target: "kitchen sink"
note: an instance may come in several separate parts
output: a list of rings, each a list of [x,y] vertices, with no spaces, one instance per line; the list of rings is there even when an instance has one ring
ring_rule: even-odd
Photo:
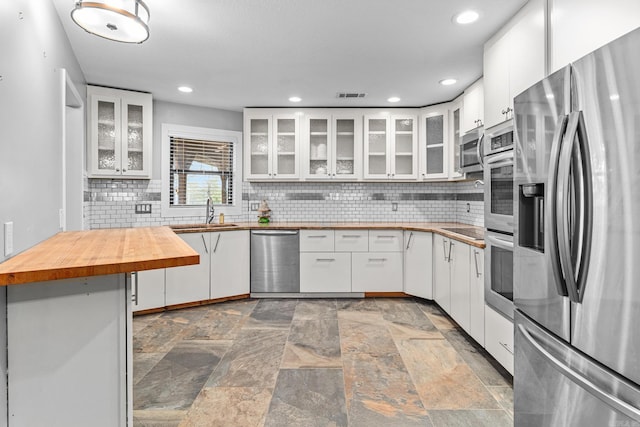
[[[198,229],[207,230],[220,228],[231,227],[236,227],[237,224],[228,223],[220,224],[210,224],[202,223],[200,224],[187,224],[171,225],[170,228],[174,230],[193,230]]]
[[[467,228],[461,227],[463,228],[443,228],[443,230],[463,235],[472,239],[477,240],[484,240],[484,234],[482,230],[478,230],[474,228]]]

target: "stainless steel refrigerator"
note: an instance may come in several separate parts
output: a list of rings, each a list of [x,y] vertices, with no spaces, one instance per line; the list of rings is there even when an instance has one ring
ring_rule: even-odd
[[[516,97],[514,101],[516,135],[514,185],[514,273],[515,333],[514,420],[516,426],[585,426],[640,427],[640,32],[640,28],[554,73]]]

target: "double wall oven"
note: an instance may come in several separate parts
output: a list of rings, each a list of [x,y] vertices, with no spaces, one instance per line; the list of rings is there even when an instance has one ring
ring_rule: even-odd
[[[510,120],[488,130],[485,134],[484,141],[485,149],[484,166],[485,200],[485,263],[487,270],[485,277],[485,300],[487,304],[507,317],[513,319],[514,306],[513,301],[513,247],[514,219],[513,178],[514,174],[513,129],[513,124]]]

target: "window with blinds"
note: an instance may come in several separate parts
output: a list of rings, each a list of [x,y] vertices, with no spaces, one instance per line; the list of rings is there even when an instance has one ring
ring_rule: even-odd
[[[173,207],[180,206],[190,207],[206,205],[206,201],[209,196],[214,204],[233,205],[233,190],[234,144],[230,142],[207,141],[182,138],[171,136],[170,141],[170,196],[169,205]]]

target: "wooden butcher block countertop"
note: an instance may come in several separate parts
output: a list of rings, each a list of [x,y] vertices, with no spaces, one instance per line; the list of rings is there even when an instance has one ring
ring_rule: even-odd
[[[105,275],[188,265],[199,264],[199,255],[168,227],[146,227],[142,228],[110,229],[84,231],[62,232],[0,264],[0,286],[91,276]]]

